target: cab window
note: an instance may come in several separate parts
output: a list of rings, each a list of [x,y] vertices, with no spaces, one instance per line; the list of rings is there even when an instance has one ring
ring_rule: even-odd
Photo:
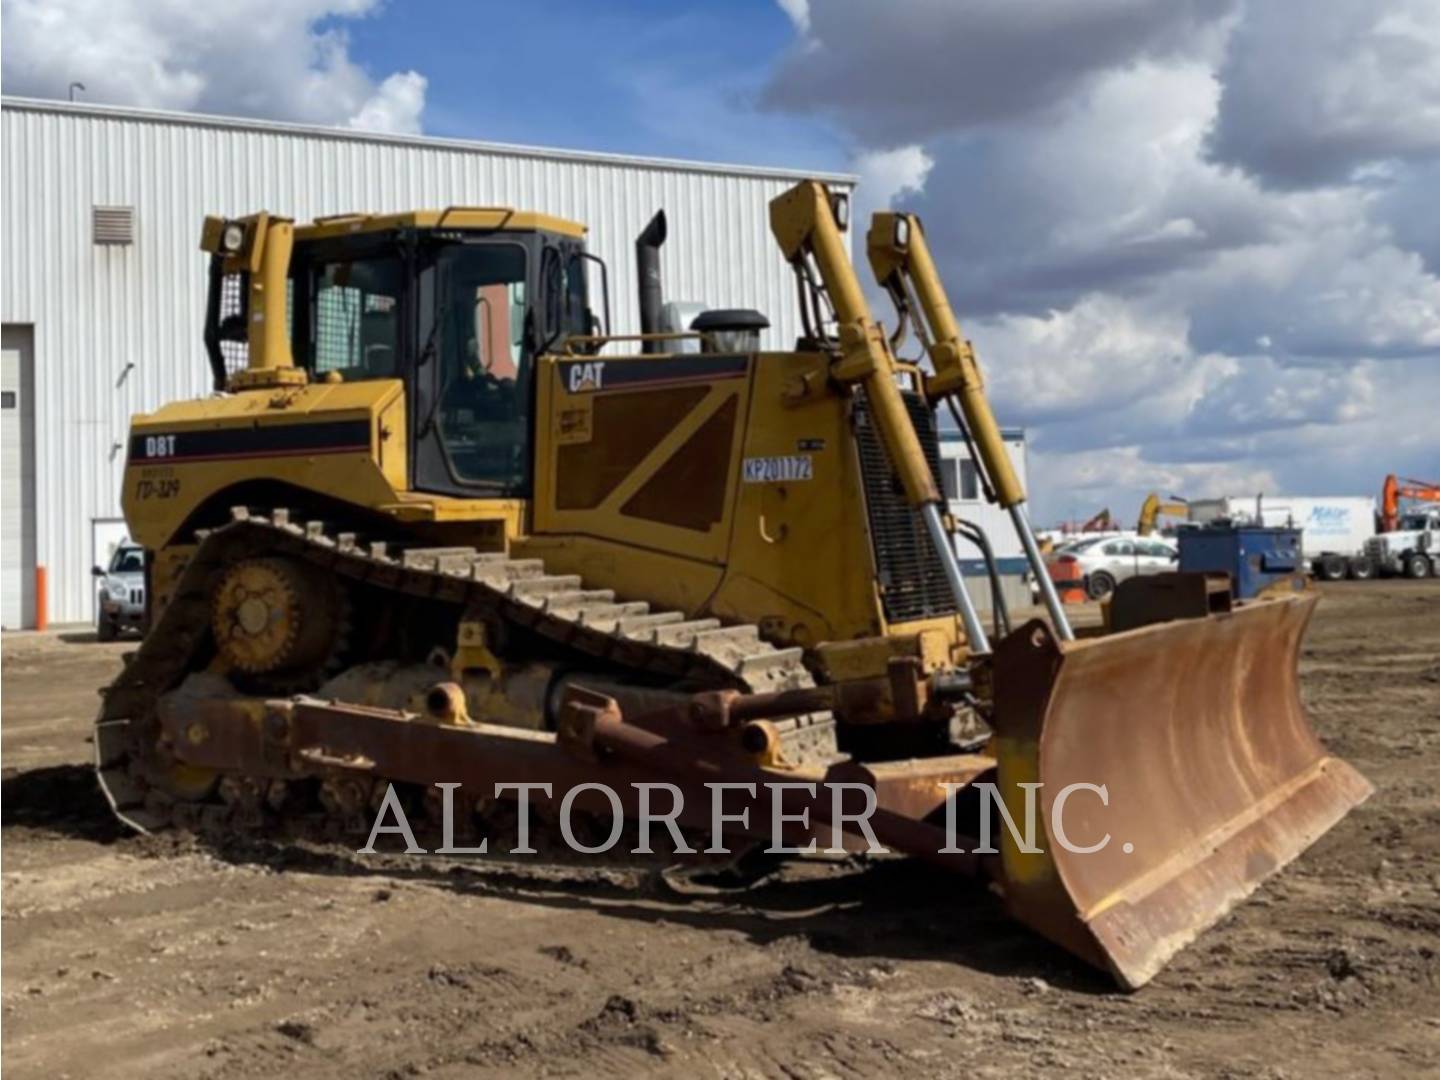
[[[444,250],[439,261],[440,299],[438,357],[440,363],[437,422],[445,454],[457,481],[505,491],[519,489],[525,482],[529,435],[529,357],[527,353],[527,264],[525,248],[515,244],[489,243],[477,245],[455,245]]]
[[[395,377],[398,372],[398,345],[400,333],[400,300],[405,280],[404,264],[394,256],[327,262],[315,268],[312,288],[310,369],[318,376],[337,371],[345,381]]]

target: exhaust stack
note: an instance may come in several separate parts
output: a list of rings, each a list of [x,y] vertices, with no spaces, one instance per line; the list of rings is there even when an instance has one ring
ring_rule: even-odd
[[[642,334],[656,334],[662,331],[661,314],[664,300],[659,257],[660,249],[667,237],[666,217],[663,208],[655,214],[636,239],[635,245],[640,313],[640,329]],[[661,341],[644,341],[641,352],[650,353],[663,351]]]

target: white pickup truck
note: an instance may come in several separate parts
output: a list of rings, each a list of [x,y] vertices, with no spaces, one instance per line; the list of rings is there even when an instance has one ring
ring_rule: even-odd
[[[1379,572],[1385,575],[1403,575],[1413,578],[1440,576],[1440,511],[1430,511],[1425,513],[1412,512],[1401,517],[1398,529],[1378,534],[1366,542],[1366,553]]]

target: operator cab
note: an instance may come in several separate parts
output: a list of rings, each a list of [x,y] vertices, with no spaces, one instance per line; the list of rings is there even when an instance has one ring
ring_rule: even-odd
[[[214,252],[205,338],[217,389],[255,385],[255,370],[275,372],[293,358],[293,369],[267,385],[397,379],[405,384],[409,406],[411,489],[472,498],[523,498],[531,492],[533,360],[565,337],[595,335],[604,329],[590,309],[586,262],[598,261],[584,250],[584,226],[545,215],[498,209],[453,208],[443,211],[327,218],[296,228],[285,274],[287,335],[290,357],[275,363],[253,363],[253,275],[262,273],[263,254],[246,248],[274,243],[275,231],[254,218],[208,227],[206,248]],[[245,231],[234,248],[226,249],[227,230],[238,223]]]

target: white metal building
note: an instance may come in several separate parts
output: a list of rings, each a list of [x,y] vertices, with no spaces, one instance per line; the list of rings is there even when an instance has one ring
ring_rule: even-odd
[[[960,433],[942,428],[940,433],[941,479],[951,514],[979,526],[985,532],[994,553],[1007,605],[1013,607],[1030,604],[1029,588],[1024,579],[1029,567],[1008,512],[985,498],[975,464]],[[977,607],[988,610],[992,604],[984,561],[979,551],[966,541],[957,541],[957,554]],[[1026,435],[1023,428],[1006,428],[1000,431],[1006,450],[1022,487],[1027,487]]]
[[[118,500],[129,417],[179,397],[200,396],[210,388],[201,338],[207,266],[198,244],[204,214],[239,215],[263,208],[301,221],[328,214],[471,205],[514,206],[582,221],[590,227],[590,249],[608,262],[615,332],[634,332],[637,314],[633,240],[656,209],[665,208],[670,224],[661,265],[668,297],[761,310],[773,323],[761,347],[790,347],[799,331],[793,277],[768,233],[768,201],[804,174],[798,172],[374,133],[6,97],[0,143],[3,166],[3,411],[3,627],[31,626],[36,619],[36,567],[46,568],[49,620],[68,623],[93,617],[92,567],[124,533]],[[819,175],[835,187],[852,189],[853,175]]]

